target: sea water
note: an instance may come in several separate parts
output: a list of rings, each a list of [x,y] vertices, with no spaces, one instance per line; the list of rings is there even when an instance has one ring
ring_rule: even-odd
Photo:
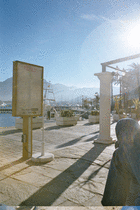
[[[13,118],[12,113],[0,113],[0,127],[8,127],[15,126],[15,121],[16,117],[14,117]]]

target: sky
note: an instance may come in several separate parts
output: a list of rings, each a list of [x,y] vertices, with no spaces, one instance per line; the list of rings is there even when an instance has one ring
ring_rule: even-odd
[[[101,63],[128,56],[140,53],[140,0],[80,0],[29,0],[0,0],[0,81],[3,81],[13,76],[13,61],[17,60],[33,64],[39,65],[44,67],[44,79],[54,84],[58,83],[79,88],[86,87],[99,87],[100,83],[99,79],[94,74],[102,71]],[[140,58],[126,62],[115,64],[114,67],[118,66],[121,69],[126,68],[134,62],[140,63]],[[111,71],[113,70],[107,67],[107,71]]]

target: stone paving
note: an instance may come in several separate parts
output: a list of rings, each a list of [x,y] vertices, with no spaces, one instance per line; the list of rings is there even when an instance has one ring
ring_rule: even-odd
[[[63,209],[69,209],[67,206],[71,207],[70,209],[77,209],[82,207],[88,209],[93,209],[97,206],[103,209],[108,207],[102,207],[101,202],[108,173],[108,171],[113,152],[115,149],[114,144],[108,145],[93,143],[94,139],[96,139],[99,133],[99,124],[89,124],[88,120],[78,121],[77,126],[63,127],[57,126],[54,120],[45,123],[44,138],[45,136],[45,152],[50,152],[54,154],[55,158],[52,162],[46,163],[33,163],[30,159],[25,161],[22,157],[22,144],[21,140],[22,130],[18,130],[13,127],[0,129],[0,152],[1,156],[0,167],[0,203],[10,206],[18,206],[17,209],[24,209],[25,205],[27,207],[38,206],[38,209],[44,209],[52,208],[49,206],[55,206],[55,209],[59,209],[59,207],[63,207]],[[41,147],[42,129],[37,129],[33,131],[33,154],[41,151]],[[111,125],[111,135],[115,141],[116,138],[115,133],[115,128],[116,122]]]

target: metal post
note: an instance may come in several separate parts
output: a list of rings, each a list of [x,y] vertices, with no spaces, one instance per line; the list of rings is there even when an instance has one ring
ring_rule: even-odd
[[[44,156],[44,100],[43,103],[43,110],[42,123],[42,145],[41,156]]]
[[[23,158],[29,159],[28,158],[32,157],[32,117],[30,116],[24,116],[23,119],[23,134],[25,137],[24,141],[23,142]]]
[[[111,81],[111,112],[113,109],[113,78]]]
[[[28,157],[31,157],[32,155],[32,151],[31,153],[32,147],[32,127],[31,122],[32,124],[31,118],[29,115],[28,120]]]
[[[138,88],[139,100],[140,102],[140,91],[139,84],[140,86],[139,82],[140,84],[139,79],[139,66],[138,69]]]
[[[102,63],[102,72],[106,72],[106,65],[103,65]]]
[[[122,89],[122,78],[120,76],[120,99],[121,99],[122,91],[121,93]],[[122,103],[121,105],[121,100],[120,101],[119,107],[121,110],[122,106],[121,108]]]

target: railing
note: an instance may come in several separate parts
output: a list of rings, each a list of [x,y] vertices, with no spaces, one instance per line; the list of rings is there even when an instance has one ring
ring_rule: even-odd
[[[6,113],[9,112],[7,113],[12,112],[12,108],[0,108],[0,113]]]

